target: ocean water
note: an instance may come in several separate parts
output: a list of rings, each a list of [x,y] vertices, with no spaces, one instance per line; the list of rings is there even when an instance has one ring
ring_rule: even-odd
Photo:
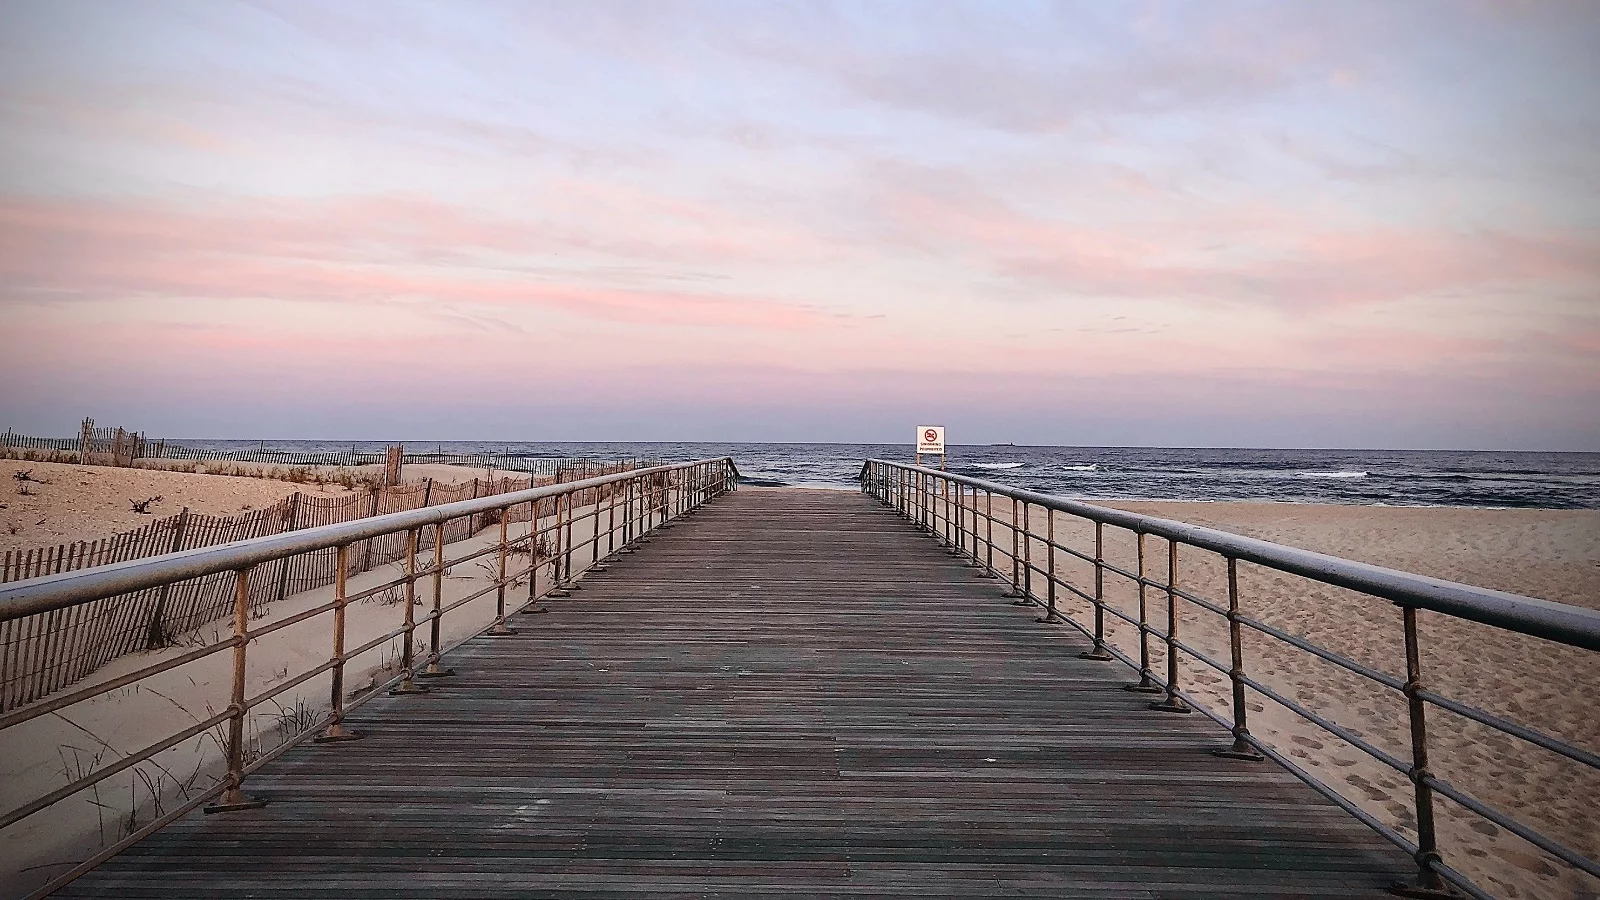
[[[1447,451],[1197,449],[986,445],[951,447],[949,470],[1009,485],[1072,498],[1222,501],[1274,501],[1382,505],[1558,508],[1600,508],[1600,453]],[[463,453],[504,452],[529,456],[647,457],[668,460],[732,456],[746,480],[759,484],[852,489],[865,458],[911,461],[908,445],[735,443],[477,442],[408,442],[408,451]],[[182,444],[215,449],[272,449],[311,452],[344,449],[382,450],[383,442],[185,440]]]

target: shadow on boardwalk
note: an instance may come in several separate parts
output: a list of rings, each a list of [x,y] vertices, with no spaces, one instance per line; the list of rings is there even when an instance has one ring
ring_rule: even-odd
[[[471,641],[451,658],[459,676],[434,683],[431,695],[378,698],[350,718],[363,741],[295,748],[252,779],[252,791],[271,800],[264,810],[183,819],[67,887],[60,897],[471,897],[692,895],[1174,897],[1377,896],[1413,871],[1406,857],[1276,767],[1209,756],[1227,736],[1206,719],[1148,711],[1148,698],[1119,690],[1131,674],[1120,664],[1077,659],[1087,643],[1001,598],[999,582],[977,578],[884,508],[849,492],[748,489],[724,498],[619,558],[546,616],[520,616],[518,636]]]

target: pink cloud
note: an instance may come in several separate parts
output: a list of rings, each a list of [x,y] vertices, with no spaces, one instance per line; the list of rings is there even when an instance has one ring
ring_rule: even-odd
[[[1029,284],[1080,295],[1122,298],[1178,298],[1210,305],[1248,304],[1291,310],[1314,310],[1406,300],[1435,293],[1496,291],[1581,292],[1600,296],[1600,238],[1584,232],[1460,233],[1437,228],[1324,224],[1310,213],[1261,206],[1221,208],[1183,216],[1183,207],[1154,204],[1148,220],[1107,220],[1084,224],[1035,214],[969,186],[951,191],[931,189],[913,180],[881,184],[882,209],[897,240],[963,258]]]
[[[541,308],[581,317],[643,325],[691,325],[769,329],[821,328],[827,317],[807,305],[759,297],[658,289],[639,290],[560,279],[538,272],[506,271],[524,260],[507,263],[490,258],[494,253],[557,256],[563,241],[546,228],[476,216],[449,205],[397,198],[372,198],[321,204],[276,202],[204,212],[110,203],[13,200],[0,202],[0,274],[14,293],[42,298],[157,296],[235,300],[265,297],[309,301],[370,302],[409,298],[472,306]]]

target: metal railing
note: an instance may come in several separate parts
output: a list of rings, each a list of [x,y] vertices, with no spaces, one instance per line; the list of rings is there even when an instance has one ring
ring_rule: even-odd
[[[1435,795],[1441,796],[1588,875],[1600,878],[1600,863],[1439,778],[1430,770],[1427,710],[1435,707],[1571,760],[1593,771],[1600,770],[1600,754],[1438,693],[1424,685],[1416,611],[1427,610],[1590,651],[1600,650],[1600,612],[1403,572],[1151,516],[1093,505],[929,468],[869,459],[860,472],[861,488],[988,574],[1010,580],[1009,596],[1046,610],[1039,622],[1069,624],[1094,642],[1082,658],[1121,661],[1137,670],[1139,681],[1126,689],[1160,696],[1150,708],[1181,713],[1196,709],[1232,732],[1232,744],[1212,751],[1220,756],[1248,760],[1269,758],[1413,857],[1419,867],[1417,883],[1394,888],[1406,896],[1446,896],[1450,887],[1486,900],[1494,897],[1442,860],[1435,821]],[[1393,602],[1401,611],[1407,677],[1401,679],[1240,612],[1239,575],[1241,561]],[[1405,760],[1250,675],[1242,646],[1246,628],[1404,696],[1411,757]],[[1248,730],[1247,688],[1405,776],[1413,786],[1414,841],[1382,821]],[[1217,554],[1226,566],[1227,601],[1220,604],[1179,585],[1178,546],[1182,545]],[[1181,638],[1179,600],[1227,620],[1229,659],[1221,661]],[[1185,656],[1228,677],[1232,709],[1220,713],[1197,701],[1180,684],[1180,658]],[[1055,512],[1093,523],[1094,550],[1079,550],[1057,541]],[[1133,572],[1106,560],[1105,528],[1130,531],[1136,540],[1137,564]],[[1128,615],[1106,601],[1108,575],[1137,587],[1138,615]],[[1138,630],[1138,659],[1107,640],[1108,615]],[[1165,580],[1150,578],[1146,571],[1146,536],[1166,540]],[[1077,586],[1058,572],[1057,553],[1092,567],[1092,586]],[[1091,606],[1093,621],[1085,625],[1059,612],[1058,589]],[[1165,628],[1151,623],[1147,608],[1147,590],[1165,602]],[[1165,677],[1151,668],[1150,639],[1159,640],[1165,657]],[[1045,533],[1034,531],[1030,512],[1045,510]],[[997,525],[1002,567],[1009,561],[1009,574],[995,565]],[[1034,590],[1035,576],[1047,586],[1042,599]],[[995,497],[1004,498],[997,517]],[[1044,558],[1033,558],[1038,545]]]
[[[472,601],[495,594],[494,622],[470,635],[511,635],[508,613],[543,612],[537,601],[575,589],[574,576],[616,553],[631,552],[635,541],[735,487],[739,476],[732,459],[724,458],[646,468],[225,544],[0,586],[0,622],[220,573],[233,575],[235,600],[231,636],[0,715],[0,732],[226,651],[233,652],[230,698],[227,708],[0,814],[0,831],[209,730],[225,725],[225,778],[43,885],[32,896],[45,896],[126,847],[205,803],[207,812],[226,812],[265,805],[244,792],[248,777],[282,752],[312,736],[318,743],[358,739],[345,724],[346,713],[388,687],[391,694],[424,694],[428,689],[418,682],[455,674],[441,658],[465,640],[441,647],[442,617]],[[252,628],[249,603],[251,575],[270,562],[331,549],[337,554],[333,600]],[[250,644],[283,628],[331,613],[331,658],[249,697],[246,670]],[[252,710],[324,673],[330,675],[329,710],[267,752],[247,761],[245,723]],[[394,533],[407,537],[401,577],[355,592],[348,587],[352,547]],[[403,591],[403,622],[359,646],[346,647],[346,612],[349,604],[396,590]],[[352,659],[397,639],[401,642],[398,672],[353,700],[345,692],[345,667]],[[444,528],[451,521],[476,518],[499,529],[496,541],[448,559]],[[492,574],[486,587],[444,603],[443,579],[450,567],[487,557]],[[431,583],[431,605],[419,622],[414,610],[420,581]],[[527,507],[527,533],[511,535],[508,524],[517,508]],[[432,560],[418,558],[424,530],[432,530]],[[527,578],[527,598],[508,600],[508,588]],[[416,631],[428,629],[426,658],[417,658]],[[527,567],[509,570],[509,557],[527,553]],[[539,570],[550,568],[546,590],[539,591]],[[574,524],[590,535],[574,540]]]

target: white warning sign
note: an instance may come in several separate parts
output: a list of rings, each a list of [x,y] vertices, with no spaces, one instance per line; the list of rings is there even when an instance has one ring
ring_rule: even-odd
[[[917,454],[945,454],[945,426],[918,426],[917,431]]]

